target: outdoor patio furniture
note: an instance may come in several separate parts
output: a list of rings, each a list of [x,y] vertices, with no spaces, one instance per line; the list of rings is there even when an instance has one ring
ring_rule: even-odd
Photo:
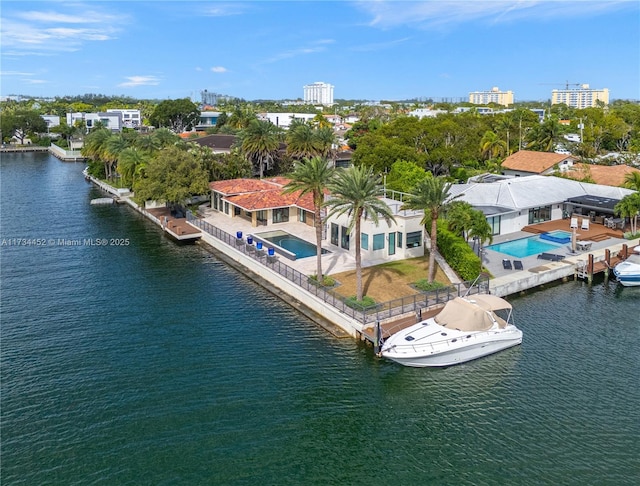
[[[517,270],[523,270],[523,266],[522,261],[516,260],[513,261],[514,269]]]
[[[584,218],[582,219],[581,230],[583,230],[588,231],[590,222],[588,218]]]
[[[570,221],[570,229],[576,228],[577,230],[578,226],[578,221],[577,217],[572,217]]]
[[[547,253],[541,253],[536,257],[539,259],[547,260],[552,261],[559,261],[564,259],[564,256],[555,254]]]
[[[581,251],[586,251],[590,250],[593,243],[592,241],[588,240],[584,240],[582,241],[578,241],[576,244],[577,249]]]
[[[512,269],[512,265],[510,260],[506,259],[504,259],[502,260],[503,268],[507,270],[511,270]]]

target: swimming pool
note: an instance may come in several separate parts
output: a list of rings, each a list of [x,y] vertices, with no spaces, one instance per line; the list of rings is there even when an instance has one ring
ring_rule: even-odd
[[[296,258],[304,258],[317,255],[317,248],[315,244],[310,243],[286,232],[282,230],[275,230],[254,235],[261,239],[267,241],[296,255]],[[322,249],[322,254],[330,253],[327,249]]]
[[[517,258],[523,258],[545,252],[552,252],[562,248],[563,244],[544,239],[540,236],[534,236],[488,246],[485,249],[496,251]],[[556,235],[557,237],[561,237],[561,235]]]

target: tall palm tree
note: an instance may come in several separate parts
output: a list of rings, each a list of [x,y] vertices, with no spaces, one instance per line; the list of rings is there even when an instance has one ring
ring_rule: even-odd
[[[319,155],[327,159],[331,162],[331,166],[335,166],[335,160],[337,153],[336,147],[337,145],[337,141],[336,136],[333,130],[330,126],[325,126],[317,129],[315,134]]]
[[[310,159],[304,159],[295,163],[294,170],[291,176],[291,181],[284,188],[283,192],[288,193],[299,191],[301,196],[307,194],[312,194],[314,207],[314,224],[316,235],[317,257],[317,271],[316,273],[318,282],[322,284],[323,280],[322,263],[321,259],[322,249],[322,209],[324,201],[324,192],[332,180],[334,171],[325,159],[318,157],[314,157]]]
[[[473,209],[471,215],[471,225],[469,229],[468,236],[474,239],[474,249],[475,247],[475,241],[478,241],[478,255],[480,256],[485,241],[488,241],[490,245],[493,240],[493,230],[482,211]]]
[[[268,168],[273,160],[279,146],[278,132],[278,128],[267,120],[252,119],[246,129],[242,131],[240,135],[241,141],[241,150],[247,159],[257,166],[260,178],[263,177],[265,168]]]
[[[481,151],[482,155],[485,160],[490,159],[494,159],[500,157],[504,155],[506,150],[506,142],[500,139],[496,133],[492,131],[486,131],[482,138],[481,143]]]
[[[94,161],[104,161],[105,176],[107,176],[108,170],[108,163],[104,156],[106,149],[107,142],[111,136],[111,131],[107,129],[94,130],[86,136],[84,144],[81,150],[82,155]]]
[[[447,182],[443,178],[430,176],[420,181],[406,200],[402,209],[424,210],[424,216],[421,222],[430,236],[429,268],[428,281],[431,284],[435,279],[436,270],[435,259],[435,253],[437,249],[437,221],[442,210],[446,207],[450,194],[451,183]],[[431,229],[427,231],[427,226],[430,221]]]
[[[353,166],[347,169],[338,170],[334,179],[330,186],[331,198],[324,204],[330,208],[329,217],[335,215],[341,216],[346,214],[349,218],[348,231],[354,230],[356,269],[356,299],[362,302],[363,296],[361,250],[361,222],[363,217],[371,219],[375,224],[379,224],[379,215],[389,224],[395,220],[392,211],[381,198],[384,193],[384,189],[380,183],[379,177],[374,176],[373,169],[365,166]]]
[[[180,137],[167,128],[159,128],[154,131],[152,135],[159,145],[161,149],[162,148],[174,145],[181,140]]]
[[[289,130],[286,137],[287,143],[287,153],[293,157],[298,158],[308,158],[319,155],[318,144],[318,140],[312,127],[307,124],[301,124]]]

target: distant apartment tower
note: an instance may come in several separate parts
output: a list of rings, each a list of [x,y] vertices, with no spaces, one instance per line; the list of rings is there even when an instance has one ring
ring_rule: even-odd
[[[514,101],[513,91],[500,91],[498,87],[494,87],[489,91],[482,91],[470,92],[469,97],[470,104],[485,105],[490,103],[494,103],[505,106],[513,105]]]
[[[565,104],[570,107],[577,108],[597,107],[597,100],[607,105],[609,104],[609,91],[607,88],[601,89],[590,89],[589,84],[583,84],[579,89],[556,89],[552,90],[551,104]]]
[[[323,82],[315,82],[315,83],[304,86],[304,102],[312,104],[333,105],[334,101],[334,86]]]

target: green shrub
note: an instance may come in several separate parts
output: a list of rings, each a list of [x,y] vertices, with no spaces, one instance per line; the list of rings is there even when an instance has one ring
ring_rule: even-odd
[[[345,299],[345,304],[353,309],[365,311],[376,308],[377,303],[373,298],[365,295],[361,301],[357,300],[356,296],[352,296]]]
[[[464,239],[448,230],[446,221],[440,220],[438,222],[437,244],[439,252],[451,267],[463,280],[472,281],[480,274],[482,267],[481,261]]]
[[[322,285],[325,287],[332,287],[336,285],[336,283],[335,279],[329,276],[325,275],[323,275],[323,281]],[[317,275],[315,274],[310,276],[309,277],[310,284],[311,283],[315,285],[318,285]]]
[[[431,291],[441,289],[447,287],[445,285],[439,282],[433,281],[435,282],[430,282],[425,278],[418,281],[413,284],[418,290],[425,291]]]

